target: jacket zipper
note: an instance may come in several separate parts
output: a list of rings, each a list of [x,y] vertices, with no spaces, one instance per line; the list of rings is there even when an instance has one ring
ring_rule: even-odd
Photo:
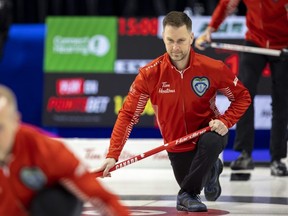
[[[182,101],[182,109],[184,117],[184,123],[186,134],[188,134],[187,127],[187,125],[185,115],[186,111],[185,111],[184,96],[183,98],[184,93],[183,84],[184,86],[183,82],[184,78],[184,74],[185,70],[181,70],[183,71],[179,71],[179,72],[181,76],[181,82],[182,82],[181,86],[181,90],[182,94],[181,93]]]

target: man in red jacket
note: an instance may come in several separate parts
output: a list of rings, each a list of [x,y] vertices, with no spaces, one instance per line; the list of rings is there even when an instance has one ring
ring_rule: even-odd
[[[35,128],[26,125],[20,124],[20,116],[17,110],[17,104],[15,96],[10,89],[0,84],[0,201],[0,216],[71,216],[81,215],[82,207],[82,202],[87,201],[95,206],[101,215],[110,216],[126,216],[130,215],[128,209],[121,204],[118,197],[110,193],[101,185],[78,159],[60,141],[51,138],[45,135]]]
[[[146,103],[150,99],[154,109],[158,124],[165,142],[172,141],[206,126],[211,126],[211,131],[201,135],[199,139],[186,142],[168,150],[168,154],[176,180],[180,187],[177,199],[177,210],[193,212],[200,211],[207,211],[206,205],[201,202],[199,195],[205,185],[205,198],[210,201],[214,201],[221,195],[221,189],[219,181],[219,176],[223,168],[222,162],[218,157],[226,145],[228,138],[228,129],[236,123],[250,104],[250,96],[248,91],[223,62],[212,59],[194,52],[191,47],[194,37],[192,31],[192,21],[185,13],[172,11],[163,19],[163,39],[167,52],[147,65],[139,69],[139,73],[132,84],[127,97],[120,111],[112,133],[109,150],[107,157],[98,171],[104,170],[103,176],[110,176],[109,169],[114,166],[134,125],[138,122],[139,118],[145,107]],[[215,104],[217,92],[226,95],[231,102],[229,107],[224,114],[220,114]]]
[[[270,141],[271,169],[271,174],[275,176],[287,176],[288,172],[285,164],[280,161],[287,156],[287,139],[288,135],[287,131],[288,117],[288,90],[287,86],[288,80],[288,58],[274,57],[263,55],[248,53],[241,53],[241,58],[239,72],[239,78],[248,89],[253,100],[257,90],[257,86],[263,70],[268,62],[271,70],[272,88],[271,87],[272,106],[272,123]],[[246,33],[245,45],[265,48],[278,49],[288,48],[288,0],[243,0],[247,8],[246,19],[246,23],[248,30]],[[232,170],[251,169],[255,167],[251,155],[254,143],[254,107],[252,103],[243,117],[237,124],[236,131],[236,136],[234,145],[234,149],[241,152],[237,160],[232,162],[230,166]],[[213,13],[211,21],[204,33],[196,40],[195,46],[199,49],[204,50],[203,43],[211,42],[211,33],[216,31],[225,18],[234,11],[241,0],[221,0]]]

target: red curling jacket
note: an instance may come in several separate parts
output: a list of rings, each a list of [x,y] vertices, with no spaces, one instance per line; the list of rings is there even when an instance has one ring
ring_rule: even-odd
[[[288,48],[288,0],[243,0],[245,4],[247,9],[246,18],[246,23],[248,30],[246,33],[246,40],[251,41],[257,44],[258,46],[266,48],[279,49]],[[226,17],[234,11],[239,4],[240,0],[220,0],[212,16],[211,21],[209,25],[210,26],[217,30],[220,25]]]
[[[109,151],[106,157],[118,159],[122,149],[131,132],[133,125],[137,123],[142,112],[149,98],[153,106],[160,130],[165,142],[169,142],[207,126],[211,119],[220,119],[229,128],[235,124],[246,110],[251,102],[250,96],[248,90],[242,85],[238,79],[222,61],[215,60],[203,55],[196,53],[191,49],[190,54],[190,62],[187,68],[183,71],[179,71],[173,66],[167,53],[157,58],[147,65],[140,69],[138,74],[130,88],[128,95],[118,115],[111,137]],[[216,95],[218,91],[227,96],[231,103],[227,111],[222,116],[215,105]],[[196,147],[190,143],[184,143],[168,150],[171,152],[182,152],[192,150]]]
[[[85,201],[89,201],[98,208],[102,215],[109,216],[126,216],[130,215],[127,209],[119,203],[119,198],[106,190],[94,176],[86,171],[85,167],[80,164],[78,159],[59,141],[50,138],[40,133],[34,128],[22,125],[18,130],[11,154],[11,158],[9,163],[0,165],[0,216],[29,216],[29,206],[33,198],[39,189],[45,186],[52,185],[59,182],[81,199]]]

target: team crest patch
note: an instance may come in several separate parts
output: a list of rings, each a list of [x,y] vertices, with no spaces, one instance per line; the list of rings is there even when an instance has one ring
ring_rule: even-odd
[[[20,174],[20,178],[23,184],[29,188],[33,190],[38,190],[42,188],[47,182],[47,178],[46,176],[40,168],[36,167],[25,167],[21,169]]]
[[[191,85],[193,90],[197,95],[201,97],[202,96],[203,96],[205,92],[206,92],[210,85],[209,80],[205,77],[196,77],[191,81]]]

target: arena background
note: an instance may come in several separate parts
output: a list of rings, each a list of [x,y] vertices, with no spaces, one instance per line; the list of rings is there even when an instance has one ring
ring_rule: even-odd
[[[1,83],[6,84],[14,90],[19,100],[19,108],[22,114],[24,122],[39,126],[57,136],[65,138],[109,138],[119,109],[129,88],[130,84],[136,75],[138,67],[143,65],[164,52],[164,47],[161,37],[161,21],[163,17],[134,17],[124,18],[111,16],[107,17],[97,17],[48,17],[45,24],[13,24],[10,29],[8,39],[4,49],[5,54],[0,63],[0,77]],[[256,120],[255,125],[256,129],[256,137],[255,148],[266,152],[260,156],[261,161],[269,161],[268,155],[271,112],[270,101],[270,76],[269,65],[263,72],[255,102]],[[241,44],[246,30],[244,17],[234,16],[226,20],[221,27],[219,32],[214,35],[214,41]],[[161,138],[160,134],[154,119],[153,110],[148,105],[145,112],[131,134],[131,138]],[[222,60],[230,67],[234,74],[238,74],[239,58],[239,53],[221,50],[207,49],[204,53],[209,56]],[[193,17],[193,31],[197,37],[206,26],[210,18],[209,16]],[[103,44],[107,39],[110,46],[104,53],[97,53],[98,46],[91,49],[91,45]],[[229,104],[220,95],[217,100],[221,111]],[[227,150],[231,149],[235,133],[234,129],[231,129]]]

